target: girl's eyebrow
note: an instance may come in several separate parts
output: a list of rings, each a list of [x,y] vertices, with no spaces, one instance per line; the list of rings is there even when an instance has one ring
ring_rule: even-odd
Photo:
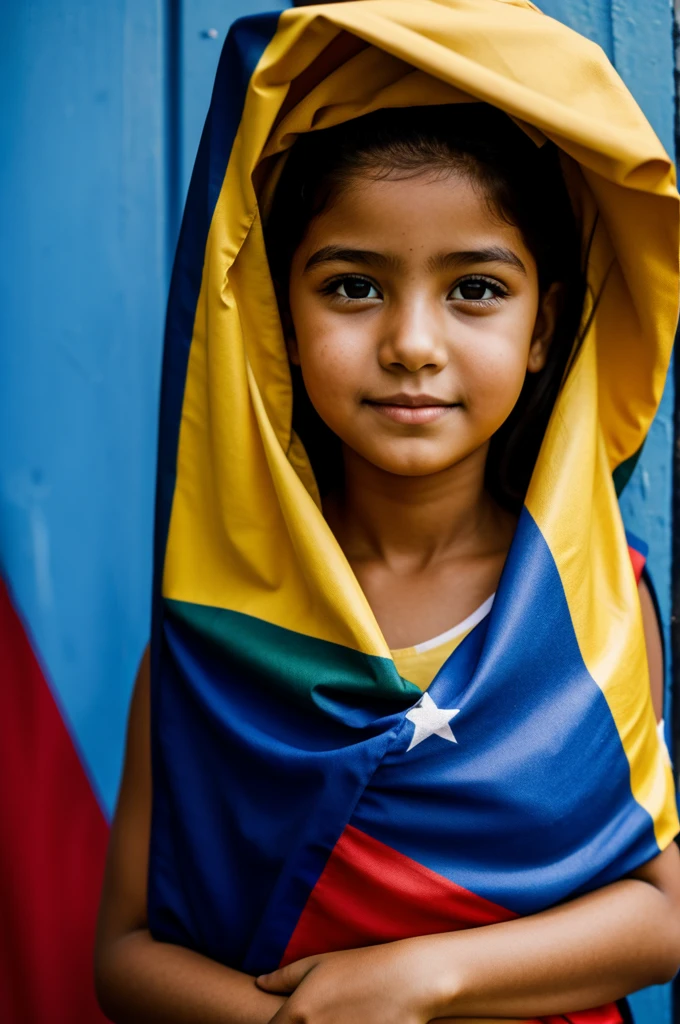
[[[304,268],[305,273],[317,266],[328,262],[360,263],[379,268],[397,268],[401,266],[403,261],[397,257],[368,250],[350,248],[334,245],[329,245],[321,248],[308,259]]]
[[[433,271],[440,271],[477,263],[501,263],[518,270],[526,276],[526,268],[519,256],[510,249],[500,246],[490,246],[485,248],[436,254],[428,259],[428,268]],[[382,269],[388,268],[399,269],[403,266],[403,260],[392,254],[386,254],[368,250],[350,248],[334,245],[329,245],[321,248],[308,259],[304,269],[305,273],[324,263],[335,262],[354,264],[358,263]]]
[[[468,250],[437,254],[428,260],[428,268],[435,271],[444,270],[477,263],[501,263],[518,270],[526,276],[527,272],[524,264],[518,255],[508,248],[497,246],[493,246],[475,250]]]

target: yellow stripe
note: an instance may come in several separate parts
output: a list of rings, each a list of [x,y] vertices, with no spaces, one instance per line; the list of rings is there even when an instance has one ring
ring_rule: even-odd
[[[251,109],[262,101],[263,84],[250,92],[211,225],[189,359],[178,448],[177,475],[165,560],[163,590],[166,597],[243,612],[292,630],[388,658],[390,654],[366,598],[319,510],[285,454],[290,444],[291,395],[290,374],[250,176],[286,88],[273,87],[268,122]],[[276,45],[266,51],[261,63],[276,63]],[[284,33],[274,39],[284,52],[288,44]],[[257,347],[248,346],[246,338],[257,339]]]
[[[354,3],[286,10],[252,78],[241,123],[210,228],[188,368],[178,452],[177,478],[164,571],[165,596],[246,613],[283,627],[388,658],[389,651],[361,589],[321,515],[311,471],[291,431],[291,385],[275,297],[266,262],[253,175],[260,161],[264,207],[285,153],[298,132],[324,127],[382,106],[453,102],[473,96],[489,101],[556,142],[571,159],[565,163],[574,201],[582,216],[586,236],[600,211],[587,273],[593,294],[604,291],[586,347],[557,404],[527,502],[555,558],[585,664],[606,696],[630,764],[632,793],[654,818],[659,846],[665,845],[677,827],[669,768],[661,759],[649,701],[643,637],[636,593],[610,475],[611,469],[639,448],[659,402],[669,358],[678,302],[678,205],[671,163],[638,108],[598,48],[519,0],[367,0]],[[348,46],[345,31],[363,41]]]
[[[584,664],[607,699],[630,766],[632,794],[654,820],[656,839],[661,849],[668,845],[679,829],[670,767],[659,743],[651,699],[642,620],[636,586],[597,415],[596,331],[592,332],[567,383],[558,409],[552,419],[526,502],[556,561]]]

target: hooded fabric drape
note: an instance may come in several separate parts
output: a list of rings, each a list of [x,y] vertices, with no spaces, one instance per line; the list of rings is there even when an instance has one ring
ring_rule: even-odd
[[[188,198],[172,281],[164,358],[156,532],[156,582],[152,652],[153,808],[148,915],[153,934],[254,974],[313,953],[512,919],[616,880],[657,854],[678,832],[671,768],[654,722],[638,596],[611,474],[623,479],[649,428],[664,385],[678,310],[678,199],[671,162],[641,112],[600,49],[522,0],[361,0],[247,18],[236,23],[225,45]],[[370,606],[322,515],[312,471],[293,429],[289,366],[261,228],[285,153],[299,136],[378,109],[481,99],[506,111],[536,141],[557,143],[582,231],[588,283],[585,340],[556,403],[491,612],[452,654],[425,694],[399,676]],[[418,722],[438,711],[450,711],[456,744],[435,732],[412,744]],[[571,1015],[581,1023],[618,1021],[615,1007]]]

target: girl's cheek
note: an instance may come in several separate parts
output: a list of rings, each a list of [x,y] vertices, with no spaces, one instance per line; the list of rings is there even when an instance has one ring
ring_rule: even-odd
[[[352,359],[348,357],[348,346],[338,347],[324,341],[311,345],[306,353],[303,351],[301,361],[303,375],[310,400],[326,423],[332,427],[347,415],[348,405],[352,403],[360,384],[361,377]]]
[[[367,370],[366,364],[367,354],[367,339],[359,332],[354,332],[345,327],[340,331],[333,323],[334,331],[327,324],[319,323],[316,331],[312,330],[308,331],[300,348],[304,372],[306,365],[308,375],[320,379],[321,385],[337,392],[352,384],[356,380],[360,381]]]
[[[336,347],[321,340],[315,344],[311,344],[307,352],[302,358],[302,367],[307,381],[326,390],[336,392],[339,383],[347,376],[347,361]]]
[[[507,415],[515,405],[525,379],[529,345],[529,341],[520,341],[515,337],[510,339],[504,338],[483,346],[479,346],[472,357],[461,361],[460,366],[461,376],[470,408],[481,414],[496,415],[503,412]]]

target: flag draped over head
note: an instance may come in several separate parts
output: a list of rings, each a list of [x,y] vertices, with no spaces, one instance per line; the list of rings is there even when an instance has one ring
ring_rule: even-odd
[[[237,21],[225,45],[187,202],[169,303],[163,383],[156,538],[156,586],[152,670],[154,795],[148,915],[152,932],[253,974],[316,952],[512,919],[615,880],[657,854],[678,831],[670,766],[655,732],[636,584],[611,477],[639,451],[661,396],[678,312],[678,201],[671,163],[646,120],[599,48],[521,0],[359,0]],[[584,312],[585,338],[553,411],[492,610],[454,651],[425,694],[400,676],[366,599],[321,512],[313,473],[292,426],[291,378],[277,305],[264,247],[262,223],[281,164],[300,133],[322,129],[377,109],[481,100],[501,108],[538,141],[547,137],[565,153],[566,180],[582,227],[588,286]],[[619,1014],[614,1007],[573,1015],[573,1020],[615,1022]]]

